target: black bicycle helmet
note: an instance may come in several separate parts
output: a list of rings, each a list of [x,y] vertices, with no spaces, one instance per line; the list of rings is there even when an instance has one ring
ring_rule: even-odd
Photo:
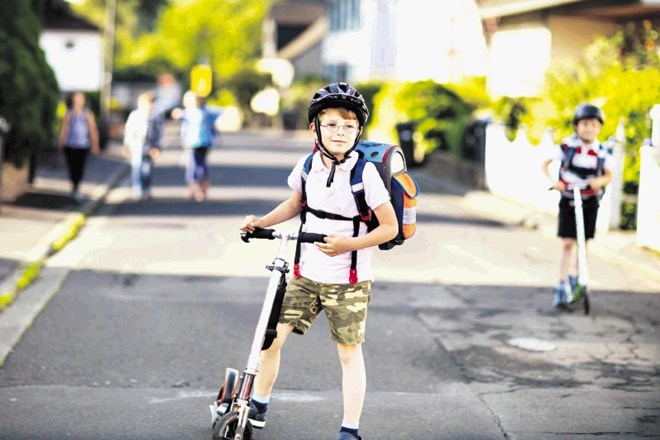
[[[594,105],[586,103],[584,103],[577,106],[574,116],[573,121],[573,125],[577,125],[580,120],[587,119],[597,119],[602,125],[604,122],[604,114],[602,110],[598,107]]]
[[[355,88],[344,82],[337,82],[328,85],[318,90],[314,95],[308,107],[308,119],[310,124],[323,109],[331,107],[340,107],[349,109],[355,113],[361,126],[365,124],[369,115],[369,112],[363,97]]]

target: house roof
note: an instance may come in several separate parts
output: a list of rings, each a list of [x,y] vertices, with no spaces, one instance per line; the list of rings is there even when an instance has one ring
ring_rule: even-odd
[[[44,14],[44,28],[46,29],[69,30],[99,32],[100,30],[98,26],[87,20],[74,14],[66,3],[61,0],[50,0],[46,2]]]
[[[325,6],[322,1],[304,0],[290,0],[273,5],[270,11],[270,17],[277,23],[283,25],[308,25],[314,22],[325,14]]]
[[[478,0],[479,14],[482,18],[498,17],[517,14],[564,5],[572,3],[577,3],[585,0],[496,0]]]
[[[477,0],[480,15],[482,19],[515,15],[534,11],[550,9],[567,13],[578,12],[582,15],[589,15],[594,17],[613,18],[629,18],[651,16],[657,16],[660,12],[660,0],[654,0]]]

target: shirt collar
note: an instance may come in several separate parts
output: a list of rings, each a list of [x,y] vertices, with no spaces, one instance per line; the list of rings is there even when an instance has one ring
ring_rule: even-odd
[[[359,157],[358,153],[352,151],[349,155],[348,159],[344,162],[335,166],[340,170],[346,172],[350,172],[355,165]],[[322,160],[322,154],[319,150],[313,158],[311,170],[313,172],[329,172],[330,168],[326,168]]]

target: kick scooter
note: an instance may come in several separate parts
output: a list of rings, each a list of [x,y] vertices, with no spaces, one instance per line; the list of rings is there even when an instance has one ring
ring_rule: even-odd
[[[580,189],[577,185],[573,189],[576,224],[577,261],[578,265],[577,284],[573,294],[573,303],[582,303],[585,315],[590,313],[590,303],[588,289],[589,279],[587,261],[586,243],[584,221],[582,201]]]
[[[283,295],[286,285],[285,274],[289,272],[288,264],[284,258],[287,245],[289,241],[296,241],[300,234],[300,241],[304,243],[324,242],[325,235],[305,232],[295,233],[284,233],[271,229],[255,229],[254,233],[241,233],[242,240],[247,243],[253,238],[258,239],[280,240],[279,250],[271,265],[266,266],[271,274],[260,314],[255,331],[246,368],[240,376],[236,369],[226,368],[224,381],[217,398],[210,407],[213,421],[213,429],[212,440],[251,440],[253,436],[252,426],[248,419],[248,415],[250,408],[250,401],[254,380],[259,370],[259,358],[261,350],[269,347],[276,334],[269,325],[274,302],[279,294]]]

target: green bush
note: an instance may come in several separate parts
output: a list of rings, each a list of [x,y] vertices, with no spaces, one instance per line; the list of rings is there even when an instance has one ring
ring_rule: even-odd
[[[225,84],[221,85],[226,87],[234,96],[237,104],[243,113],[248,124],[253,120],[255,116],[251,108],[251,100],[257,93],[272,84],[271,74],[262,73],[251,67],[244,67],[228,79]]]
[[[285,127],[291,129],[307,129],[308,125],[308,117],[307,110],[309,103],[315,92],[327,84],[324,80],[317,76],[311,75],[300,78],[294,81],[286,92],[281,101],[281,112]]]
[[[377,109],[375,105],[375,96],[380,92],[383,87],[383,83],[374,81],[375,82],[360,83],[355,86],[358,91],[363,95],[369,111],[369,117],[366,123],[365,127],[365,131],[369,129],[370,125],[372,124],[376,117],[376,113]]]
[[[394,97],[394,103],[398,114],[404,115],[405,119],[397,122],[415,122],[417,142],[426,155],[437,148],[450,151],[459,157],[462,138],[467,124],[475,107],[466,102],[456,93],[447,87],[431,80],[427,80],[404,84]]]
[[[44,0],[5,0],[0,3],[0,113],[12,127],[5,140],[5,158],[12,163],[19,166],[41,149],[51,144],[55,136],[53,132],[56,110],[58,102],[59,90],[53,71],[46,62],[45,55],[39,45],[39,37],[42,27],[39,16],[44,9]]]

